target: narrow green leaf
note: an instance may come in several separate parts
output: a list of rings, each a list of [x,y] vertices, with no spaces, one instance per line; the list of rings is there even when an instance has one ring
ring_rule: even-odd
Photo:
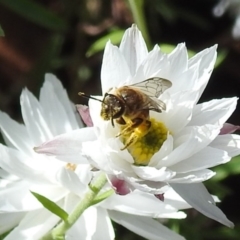
[[[102,201],[111,196],[114,192],[114,191],[115,190],[111,189],[107,191],[98,195],[93,201],[91,205],[94,205]]]
[[[102,51],[104,48],[108,40],[109,40],[114,44],[119,44],[121,41],[123,35],[125,31],[123,30],[115,30],[113,31],[112,31],[108,34],[99,39],[91,45],[91,46],[88,50],[86,54],[87,57],[89,57],[98,52]]]
[[[4,37],[5,35],[5,34],[0,24],[0,37]]]
[[[40,4],[35,1],[29,0],[0,0],[0,4],[2,4],[6,7],[10,9],[23,17],[28,20],[32,22],[48,29],[53,30],[60,31],[65,29],[67,25],[65,21],[54,13],[49,10],[47,10],[44,6]]]
[[[31,190],[31,192],[43,206],[51,212],[58,216],[64,221],[66,221],[68,217],[68,213],[60,207],[55,203],[42,195],[38,194],[39,193],[33,192]]]

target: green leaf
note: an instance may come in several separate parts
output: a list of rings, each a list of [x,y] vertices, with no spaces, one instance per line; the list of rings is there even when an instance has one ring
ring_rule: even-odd
[[[119,30],[114,30],[112,31],[108,34],[99,39],[91,45],[91,46],[88,50],[86,54],[87,57],[89,57],[98,52],[102,51],[104,48],[108,40],[109,42],[109,40],[114,44],[119,44],[121,41],[123,35],[125,31],[123,30],[121,30],[117,29]]]
[[[20,15],[26,19],[38,25],[46,28],[52,30],[61,31],[65,29],[67,25],[65,21],[54,13],[47,9],[42,5],[36,2],[37,1],[27,0],[0,0],[0,4],[2,4],[6,7]]]
[[[111,196],[114,192],[114,191],[115,190],[111,189],[107,191],[98,195],[93,201],[91,205],[94,205],[102,201]]]
[[[68,213],[57,205],[57,204],[47,198],[42,195],[39,194],[35,192],[30,191],[44,207],[54,214],[58,216],[64,221],[66,221],[68,217]]]
[[[5,36],[5,34],[0,24],[0,36],[3,37]]]

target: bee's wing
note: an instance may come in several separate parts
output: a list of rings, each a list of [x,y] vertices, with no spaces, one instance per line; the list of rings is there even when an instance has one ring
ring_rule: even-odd
[[[162,101],[161,100],[154,97],[152,98],[148,96],[146,97],[148,97],[148,101],[146,101],[143,107],[143,109],[147,109],[158,112],[162,112],[162,110],[166,110],[166,104]]]
[[[169,80],[157,77],[153,77],[138,83],[129,86],[131,86],[137,88],[142,92],[149,96],[149,97],[158,98],[164,91],[172,86],[172,84]]]

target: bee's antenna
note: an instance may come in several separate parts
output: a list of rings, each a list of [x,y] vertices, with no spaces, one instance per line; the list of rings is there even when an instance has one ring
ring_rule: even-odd
[[[78,95],[85,98],[92,99],[98,101],[102,103],[104,103],[102,100],[95,98],[89,95],[84,94],[86,93],[80,92],[79,91]]]

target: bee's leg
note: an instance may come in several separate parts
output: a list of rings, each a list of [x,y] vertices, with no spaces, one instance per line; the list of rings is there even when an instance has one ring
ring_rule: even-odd
[[[133,119],[131,124],[130,124],[115,136],[118,137],[122,135],[127,135],[132,133],[136,127],[138,127],[143,121],[143,119],[141,118],[137,118]]]
[[[121,125],[125,125],[126,123],[126,121],[122,118],[124,117],[119,117],[121,118],[116,119],[116,122]]]
[[[142,122],[142,123],[136,127],[134,129],[130,136],[126,142],[124,147],[120,150],[123,150],[127,148],[131,145],[133,144],[139,139],[147,134],[151,126],[151,121],[147,120],[143,121]]]

